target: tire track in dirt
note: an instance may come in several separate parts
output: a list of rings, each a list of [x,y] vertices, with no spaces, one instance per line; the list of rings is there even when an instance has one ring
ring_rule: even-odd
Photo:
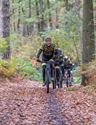
[[[26,81],[22,81],[24,82],[16,83],[4,84],[0,85],[0,125],[78,125],[84,125],[88,123],[88,124],[92,125],[96,125],[96,119],[94,119],[96,115],[96,94],[89,94],[85,92],[84,91],[82,88],[78,88],[73,91],[67,91],[63,89],[58,89],[54,90],[51,88],[50,87],[50,92],[48,95],[46,92],[46,88],[42,87],[42,84],[36,83],[38,82]]]
[[[67,121],[66,117],[62,117],[61,113],[60,115],[62,109],[61,108],[61,104],[59,102],[58,98],[56,96],[56,91],[55,90],[51,90],[51,92],[47,95],[45,108],[45,112],[43,117],[44,121],[43,120],[43,125],[67,125],[66,121],[67,123]]]
[[[11,83],[7,86],[4,86],[4,89],[2,89],[1,95],[0,98],[0,125],[66,125],[65,122],[66,120],[62,118],[62,117],[60,114],[60,105],[57,99],[56,100],[55,89],[54,91],[51,87],[49,95],[46,92],[46,88],[43,88],[41,84],[36,84],[36,82],[32,82],[28,81],[27,82],[18,84]],[[3,88],[3,85],[2,87]]]

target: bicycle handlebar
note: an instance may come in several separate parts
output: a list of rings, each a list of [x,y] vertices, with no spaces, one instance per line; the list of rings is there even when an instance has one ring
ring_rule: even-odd
[[[54,62],[54,60],[50,59],[49,61],[45,61],[45,63],[50,62]],[[38,58],[37,62],[42,63],[44,63],[44,61],[42,61],[39,59]]]

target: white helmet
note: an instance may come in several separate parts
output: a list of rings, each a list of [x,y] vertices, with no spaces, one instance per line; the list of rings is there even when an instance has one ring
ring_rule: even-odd
[[[64,56],[64,60],[65,62],[68,61],[68,56]]]
[[[64,56],[64,59],[68,59],[68,56]]]

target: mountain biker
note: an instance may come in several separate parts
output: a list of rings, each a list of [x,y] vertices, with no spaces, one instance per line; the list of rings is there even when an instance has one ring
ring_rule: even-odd
[[[58,70],[57,71],[56,78],[57,76],[57,85],[61,84],[59,83],[60,81],[59,82],[60,75],[60,71],[62,71],[63,74],[63,69],[62,65],[63,63],[63,59],[62,50],[60,48],[56,48],[55,50],[54,59],[55,69],[57,66],[57,70],[58,68],[61,70]]]
[[[63,63],[63,59],[62,50],[60,48],[56,48],[55,51],[54,57],[55,65],[57,66],[61,66]]]
[[[42,53],[42,61],[46,63],[48,61],[52,59],[53,59],[55,50],[55,46],[52,42],[52,39],[49,37],[48,36],[45,40],[45,42],[39,50],[37,54],[36,60],[39,61],[39,59]],[[45,86],[45,71],[46,65],[43,65],[43,82]],[[51,67],[51,77],[52,75],[52,65]]]
[[[64,69],[71,69],[72,71],[73,65],[69,57],[67,56],[65,56],[64,59]]]
[[[63,59],[64,67],[64,74],[66,69],[67,71],[68,69],[68,74],[70,78],[72,75],[71,70],[72,72],[73,66],[73,65],[69,57],[68,56],[64,56],[64,61]],[[73,79],[73,78],[72,77],[72,79]]]

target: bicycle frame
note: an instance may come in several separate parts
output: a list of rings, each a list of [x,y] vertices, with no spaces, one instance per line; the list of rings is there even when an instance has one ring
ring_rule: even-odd
[[[45,75],[45,80],[46,84],[47,82],[51,82],[51,66],[50,62],[46,62]]]
[[[45,62],[45,84],[47,89],[47,93],[49,93],[49,85],[51,82],[51,63],[52,62],[49,61]]]
[[[70,77],[68,71],[69,73],[69,69],[65,69],[67,70],[64,70],[64,80],[67,88],[68,87],[71,85],[71,75]]]
[[[62,84],[63,78],[62,80],[63,75],[62,74],[61,67],[59,66],[55,66],[54,69],[54,75],[55,85],[55,89],[57,84],[58,86],[58,88],[62,88]]]

